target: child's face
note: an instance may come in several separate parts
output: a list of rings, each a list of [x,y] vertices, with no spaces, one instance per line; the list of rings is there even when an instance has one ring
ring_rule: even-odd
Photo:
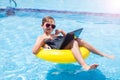
[[[54,20],[50,19],[46,22],[45,22],[43,26],[42,26],[44,30],[44,32],[50,33],[54,30],[55,26],[56,28]]]

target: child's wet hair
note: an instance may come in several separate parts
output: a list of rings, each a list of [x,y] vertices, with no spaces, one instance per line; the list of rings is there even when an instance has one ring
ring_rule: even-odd
[[[50,18],[51,20],[55,21],[53,17],[49,16],[47,16],[43,18],[42,21],[42,25],[43,27],[44,23],[49,21]]]

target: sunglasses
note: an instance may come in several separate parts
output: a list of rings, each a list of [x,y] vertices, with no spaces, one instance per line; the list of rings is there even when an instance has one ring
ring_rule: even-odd
[[[48,28],[51,26],[53,30],[56,26],[57,25],[47,23],[46,26]]]

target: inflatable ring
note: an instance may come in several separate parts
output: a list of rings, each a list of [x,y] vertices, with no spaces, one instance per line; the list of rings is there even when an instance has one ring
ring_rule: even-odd
[[[35,54],[37,57],[42,59],[45,60],[58,63],[71,63],[76,62],[76,60],[73,55],[71,51],[71,50],[62,49],[64,50],[49,49],[45,49],[41,48],[39,52],[36,54]],[[85,60],[89,55],[90,54],[89,50],[83,47],[80,47],[80,50],[82,54],[82,56]]]

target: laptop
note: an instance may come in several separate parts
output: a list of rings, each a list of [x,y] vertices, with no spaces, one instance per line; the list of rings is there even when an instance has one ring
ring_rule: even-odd
[[[69,35],[69,33],[73,33],[75,38],[78,38],[81,33],[83,30],[83,28],[79,28],[81,29],[78,29],[68,33]]]
[[[82,28],[75,30],[66,34],[66,37],[62,40],[62,44],[60,45],[60,49],[64,49],[65,46],[70,43],[70,40],[71,42],[74,38],[78,38],[81,33],[83,30],[83,28]]]

